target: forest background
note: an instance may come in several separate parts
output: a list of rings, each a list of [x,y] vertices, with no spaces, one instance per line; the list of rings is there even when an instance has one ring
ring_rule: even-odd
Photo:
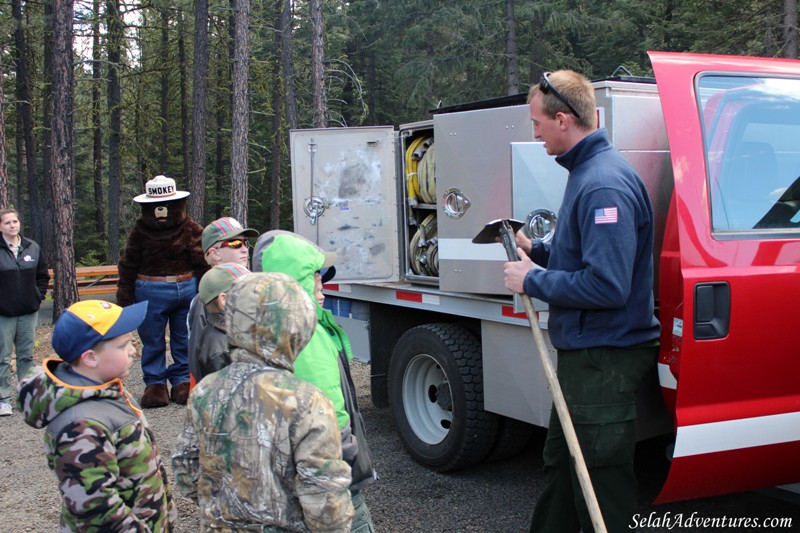
[[[77,299],[74,265],[115,264],[140,208],[132,200],[156,174],[166,174],[191,193],[188,213],[201,224],[228,214],[259,230],[293,227],[287,132],[292,128],[399,124],[428,119],[432,108],[524,92],[544,72],[570,67],[595,80],[615,74],[652,75],[646,51],[655,50],[797,58],[797,0],[755,0],[741,3],[722,0],[465,0],[0,0],[0,206],[13,205],[21,214],[25,235],[41,243],[48,263],[55,271],[55,316]]]

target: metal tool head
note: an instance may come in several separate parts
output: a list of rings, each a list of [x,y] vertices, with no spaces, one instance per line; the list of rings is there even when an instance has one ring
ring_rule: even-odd
[[[498,219],[487,223],[484,227],[471,241],[476,244],[496,243],[498,237],[502,237],[503,227],[503,222],[506,222],[512,229],[514,234],[515,233],[524,226],[524,222],[513,219]]]

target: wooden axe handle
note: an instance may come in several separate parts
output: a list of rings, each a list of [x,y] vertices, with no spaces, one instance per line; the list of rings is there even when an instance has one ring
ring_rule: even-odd
[[[570,415],[556,372],[550,359],[531,298],[526,294],[520,294],[530,324],[532,332],[556,410],[564,432],[568,447],[584,498],[596,533],[603,533],[607,531],[603,520],[599,505]],[[508,256],[509,261],[518,261],[515,233],[510,224],[504,220],[502,224],[501,237]]]

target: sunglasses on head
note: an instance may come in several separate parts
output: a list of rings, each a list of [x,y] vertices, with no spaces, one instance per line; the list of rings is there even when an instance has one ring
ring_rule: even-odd
[[[543,94],[547,94],[551,92],[568,107],[571,112],[577,117],[580,118],[580,115],[565,97],[559,93],[559,92],[553,85],[549,80],[550,72],[544,72],[539,82],[539,89]]]
[[[220,243],[220,248],[238,249],[247,244],[245,240],[239,239],[235,239],[237,240],[224,241]]]

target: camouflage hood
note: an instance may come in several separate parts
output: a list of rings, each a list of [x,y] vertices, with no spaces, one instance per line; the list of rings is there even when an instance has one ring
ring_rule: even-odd
[[[253,273],[237,279],[228,293],[225,312],[225,323],[229,341],[232,347],[231,360],[235,362],[255,358],[270,365],[293,371],[294,361],[314,333],[317,319],[315,304],[299,284],[287,274],[274,273]]]
[[[92,399],[122,399],[128,403],[134,411],[140,412],[131,402],[124,391],[121,380],[116,379],[102,385],[97,385],[86,378],[68,373],[67,364],[58,359],[46,359],[41,366],[37,366],[21,381],[19,389],[19,405],[26,423],[35,428],[44,428],[66,410],[84,401]]]

